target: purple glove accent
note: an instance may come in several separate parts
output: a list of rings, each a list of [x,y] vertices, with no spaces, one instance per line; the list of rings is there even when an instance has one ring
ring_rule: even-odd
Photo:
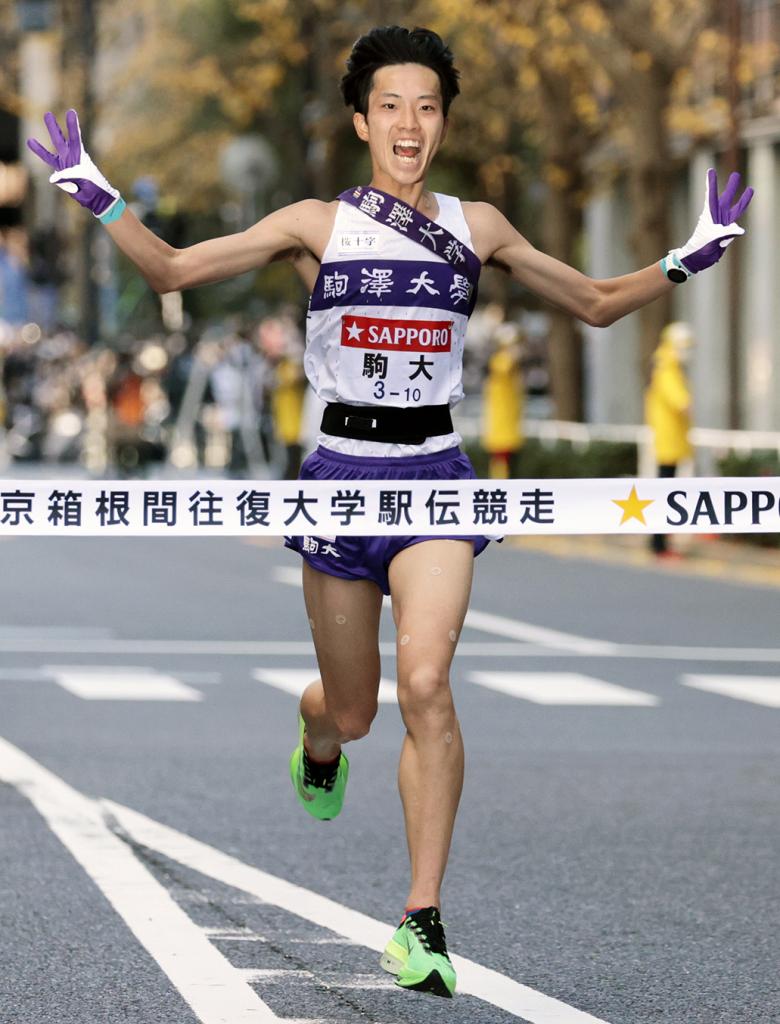
[[[72,194],[74,199],[84,207],[88,209],[97,217],[101,216],[115,202],[116,198],[91,180],[73,176],[66,179],[59,179],[74,183],[78,190],[73,192],[68,189],[64,190]]]
[[[754,191],[751,187],[746,188],[742,196],[736,206],[730,207],[741,182],[741,176],[735,172],[730,175],[722,196],[718,197],[717,172],[711,168],[708,172],[708,183],[710,211],[713,222],[717,224],[726,225],[738,220],[751,201]]]
[[[687,257],[681,259],[681,263],[690,273],[695,274],[712,266],[720,260],[724,253],[726,248],[736,235],[726,237],[726,241],[718,240],[709,243]]]
[[[738,173],[732,173],[723,192],[719,197],[716,171],[710,167],[707,176],[707,200],[695,232],[688,244],[678,253],[681,263],[692,275],[712,266],[719,261],[728,245],[745,231],[736,222],[749,204],[754,193],[751,187],[746,188],[736,205],[732,205],[742,179]],[[734,231],[717,231],[718,226],[727,227],[734,224]],[[685,253],[690,247],[694,250]]]
[[[54,170],[49,180],[74,197],[78,203],[88,209],[96,216],[103,214],[116,200],[119,194],[106,180],[83,148],[77,112],[71,108],[66,115],[67,139],[65,138],[55,117],[51,112],[46,113],[44,121],[57,154],[49,152],[35,139],[27,139],[27,147]]]
[[[66,114],[66,124],[68,132],[69,140],[65,139],[58,123],[53,113],[47,112],[43,117],[52,142],[56,150],[56,155],[49,152],[36,139],[27,139],[27,145],[37,155],[56,170],[63,170],[77,165],[81,161],[82,146],[78,118],[75,110],[71,109]]]

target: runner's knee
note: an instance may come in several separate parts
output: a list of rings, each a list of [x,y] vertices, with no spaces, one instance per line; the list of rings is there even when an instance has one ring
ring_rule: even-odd
[[[340,742],[344,743],[360,739],[367,735],[377,712],[377,703],[357,708],[349,707],[333,712],[332,717],[339,734]]]
[[[419,664],[398,676],[398,698],[403,718],[409,716],[450,714],[453,708],[448,669],[434,664]]]
[[[331,719],[339,735],[340,742],[344,743],[357,740],[367,735],[378,710],[378,700],[377,696],[379,681],[377,672],[377,679],[371,679],[370,685],[350,687],[347,692],[343,688],[336,694],[325,689],[327,707]]]

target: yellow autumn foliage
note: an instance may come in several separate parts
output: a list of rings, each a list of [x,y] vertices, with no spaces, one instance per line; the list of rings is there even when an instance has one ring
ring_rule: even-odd
[[[103,0],[105,35],[115,57],[106,87],[107,161],[125,182],[142,173],[154,173],[165,189],[174,189],[188,208],[205,210],[225,195],[219,175],[219,149],[234,135],[254,132],[264,135],[293,159],[306,157],[306,139],[322,138],[329,159],[335,159],[336,137],[347,138],[350,121],[337,93],[337,81],[354,38],[373,27],[365,5],[352,0],[187,0],[137,0],[131,7],[116,0]],[[462,94],[453,108],[450,145],[464,167],[469,163],[499,192],[507,154],[526,173],[518,143],[545,148],[551,108],[570,131],[573,160],[603,141],[626,162],[632,160],[632,105],[642,99],[642,78],[660,62],[671,83],[668,108],[660,112],[670,132],[697,140],[717,130],[721,117],[712,96],[723,95],[725,45],[717,21],[716,0],[572,0],[417,0],[385,5],[385,20],[430,26],[451,42],[462,77]],[[770,74],[778,55],[772,46],[744,48],[739,67],[740,82],[747,86],[758,73]],[[314,110],[306,123],[301,122],[302,109]]]

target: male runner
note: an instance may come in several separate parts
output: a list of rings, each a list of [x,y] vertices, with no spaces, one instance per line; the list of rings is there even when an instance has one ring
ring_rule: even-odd
[[[734,204],[740,177],[733,175],[719,198],[715,171],[709,171],[704,209],[690,241],[643,270],[607,280],[596,281],[535,249],[496,208],[430,192],[425,186],[427,172],[446,135],[450,103],[460,90],[451,52],[434,32],[391,27],[375,29],[355,42],[341,86],[357,135],[368,145],[372,164],[371,184],[349,190],[330,203],[307,199],[272,213],[245,231],[177,250],[141,225],[83,150],[76,112],[67,112],[67,140],[51,113],[45,117],[56,154],[30,139],[29,146],[55,169],[50,180],[91,210],[156,291],[163,293],[217,281],[286,259],[312,292],[305,365],[310,384],[327,404],[318,447],[301,469],[303,479],[455,479],[474,476],[448,412],[462,396],[461,365],[466,321],[474,302],[479,265],[498,266],[534,292],[591,325],[605,327],[718,261],[727,245],[744,230],[735,223],[751,199],[750,188]],[[449,670],[469,600],[474,556],[486,546],[487,538],[393,537],[376,538],[287,538],[287,544],[302,553],[304,592],[321,677],[307,688],[300,703],[299,741],[289,765],[298,800],[315,818],[332,819],[341,809],[349,768],[341,746],[366,734],[376,713],[380,671],[378,628],[383,593],[390,593],[397,632],[397,693],[406,733],[400,758],[399,781],[411,866],[411,881],[403,917],[380,962],[405,987],[451,997],[456,985],[439,914],[440,892],[463,779],[463,747],[449,683]]]

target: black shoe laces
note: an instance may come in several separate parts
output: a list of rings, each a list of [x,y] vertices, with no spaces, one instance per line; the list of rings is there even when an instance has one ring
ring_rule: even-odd
[[[429,952],[448,956],[444,931],[438,908],[431,907],[419,910],[405,918],[404,924],[413,931],[425,949]]]
[[[331,764],[321,764],[311,761],[304,747],[303,753],[304,785],[323,789],[327,792],[331,792],[336,782],[340,760],[340,756]]]

